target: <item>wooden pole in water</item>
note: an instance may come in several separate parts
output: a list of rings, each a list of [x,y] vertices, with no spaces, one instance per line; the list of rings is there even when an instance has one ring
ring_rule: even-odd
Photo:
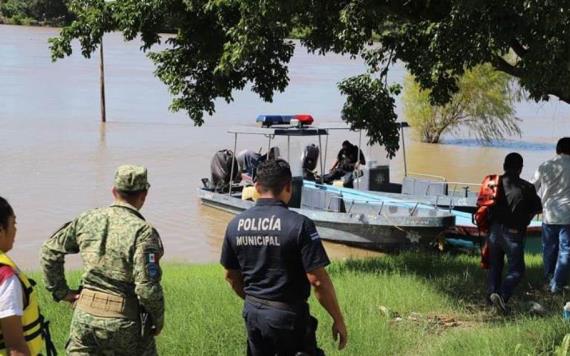
[[[106,114],[105,93],[105,89],[104,66],[104,57],[103,42],[103,38],[101,38],[100,49],[100,93],[101,115],[101,122],[104,123],[106,122]]]

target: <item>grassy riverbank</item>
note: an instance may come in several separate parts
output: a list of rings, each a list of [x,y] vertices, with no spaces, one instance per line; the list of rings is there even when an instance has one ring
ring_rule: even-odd
[[[477,257],[406,253],[401,255],[334,263],[329,269],[336,286],[340,301],[346,316],[349,330],[349,344],[345,352],[337,353],[329,333],[331,321],[312,297],[311,302],[313,313],[320,319],[319,342],[328,354],[359,355],[395,354],[422,355],[504,355],[551,354],[561,342],[564,335],[570,332],[570,324],[561,320],[563,297],[547,298],[539,290],[541,279],[541,261],[538,255],[527,255],[528,275],[516,296],[513,315],[508,318],[497,317],[489,311],[484,302],[484,273],[479,269]],[[167,326],[158,340],[160,352],[165,355],[244,355],[245,333],[241,317],[241,302],[223,281],[221,268],[216,265],[192,265],[166,264],[164,268],[164,285],[167,301]],[[62,349],[67,335],[71,311],[69,307],[52,303],[40,284],[41,300],[44,313],[52,322],[52,332],[58,349]],[[545,317],[534,317],[528,314],[528,303],[538,301],[548,309]],[[70,274],[70,280],[77,282],[78,273]]]

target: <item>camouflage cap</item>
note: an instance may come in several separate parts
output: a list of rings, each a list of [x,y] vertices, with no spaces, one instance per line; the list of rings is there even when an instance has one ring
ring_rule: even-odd
[[[147,179],[147,170],[144,166],[126,165],[122,165],[117,168],[115,173],[114,182],[114,187],[119,190],[127,192],[142,191],[147,190],[150,186]]]

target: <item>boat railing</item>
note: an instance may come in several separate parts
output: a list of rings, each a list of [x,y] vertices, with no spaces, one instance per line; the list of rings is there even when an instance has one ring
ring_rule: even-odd
[[[447,192],[449,196],[458,196],[454,193],[456,193],[459,187],[465,191],[464,196],[465,198],[469,197],[469,193],[472,192],[476,194],[481,184],[479,183],[457,182],[449,181],[451,182],[447,182],[448,186],[448,187],[453,186],[451,193]],[[475,189],[471,191],[470,188],[474,187]]]
[[[377,216],[381,216],[385,204],[396,206],[398,208],[407,208],[409,211],[409,216],[414,216],[417,210],[422,207],[438,209],[437,205],[431,206],[419,201],[405,201],[407,202],[399,201],[373,201],[362,199],[354,199],[352,198],[348,199],[342,196],[331,196],[328,201],[327,206],[327,211],[334,211],[331,209],[331,205],[334,200],[338,200],[346,203],[346,202],[350,201],[350,205],[346,212],[350,214],[355,204],[359,203],[375,205],[379,204],[380,208],[378,209]]]
[[[427,185],[424,194],[429,197],[432,186],[439,186],[443,183],[447,185],[447,194],[430,194],[432,195],[439,196],[440,195],[452,197],[463,197],[467,198],[471,192],[476,194],[480,186],[480,183],[475,183],[455,181],[448,181],[445,177],[437,175],[428,174],[415,172],[410,172],[407,176],[412,178],[417,177],[421,178],[423,177],[431,179],[436,179],[439,181],[431,182],[423,182]],[[459,196],[458,193],[459,189],[465,190],[463,196]]]

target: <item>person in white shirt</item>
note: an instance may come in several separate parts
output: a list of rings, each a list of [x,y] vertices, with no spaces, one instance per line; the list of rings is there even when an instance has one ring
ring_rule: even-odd
[[[22,318],[24,311],[24,306],[23,289],[15,270],[11,267],[6,265],[0,265],[0,327],[6,347],[7,355],[31,355],[25,340],[22,323]],[[16,232],[16,218],[10,205],[4,198],[0,197],[0,252],[5,253],[12,249],[14,243]]]
[[[543,248],[543,259],[546,279],[549,284],[549,288],[552,293],[559,293],[567,283],[570,271],[570,137],[564,137],[558,141],[556,149],[557,156],[541,164],[538,168],[532,181],[539,192],[542,200],[543,208],[542,242]]]

